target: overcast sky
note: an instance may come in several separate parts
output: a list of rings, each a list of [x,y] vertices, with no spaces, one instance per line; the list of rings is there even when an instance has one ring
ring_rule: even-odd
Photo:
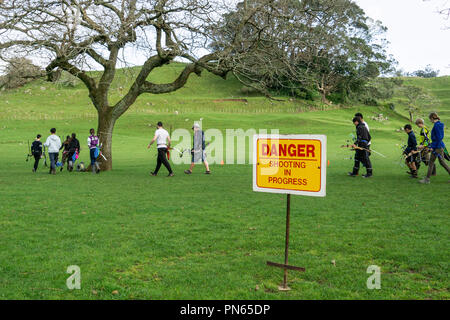
[[[390,44],[389,51],[399,63],[398,67],[409,72],[424,68],[429,64],[435,69],[441,70],[439,75],[450,75],[450,21],[437,13],[438,7],[450,7],[450,0],[430,0],[426,1],[420,0],[354,0],[359,6],[363,8],[368,16],[376,20],[380,20],[388,29],[386,37]]]
[[[354,0],[359,6],[363,8],[368,16],[376,20],[380,20],[388,29],[386,37],[390,44],[388,51],[400,63],[397,67],[409,72],[424,68],[429,64],[435,69],[441,70],[439,75],[450,75],[450,20],[446,20],[445,17],[437,13],[438,8],[450,7],[450,0]],[[140,57],[135,57],[133,53],[128,53],[127,57],[133,59],[135,64],[141,64],[145,61]]]

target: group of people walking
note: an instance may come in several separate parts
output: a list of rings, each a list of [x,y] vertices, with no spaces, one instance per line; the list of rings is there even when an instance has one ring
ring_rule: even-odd
[[[418,178],[418,170],[422,162],[428,166],[427,175],[418,182],[429,185],[431,176],[436,175],[436,160],[438,160],[441,166],[450,174],[450,168],[446,162],[450,157],[443,142],[444,136],[444,125],[441,121],[437,113],[434,112],[429,114],[429,119],[433,126],[431,133],[426,126],[423,119],[417,119],[416,124],[420,129],[420,139],[418,144],[411,124],[405,124],[404,129],[408,136],[408,141],[403,153],[405,157],[406,164],[410,170],[407,173],[413,178]],[[353,122],[356,128],[356,138],[353,145],[349,146],[355,150],[354,165],[352,172],[347,173],[352,177],[359,175],[360,163],[362,163],[366,169],[366,174],[361,176],[365,178],[370,178],[373,174],[372,164],[370,160],[371,152],[370,148],[371,142],[370,130],[368,124],[365,122],[361,113],[356,113]]]
[[[150,173],[153,176],[157,176],[162,164],[164,165],[168,171],[168,177],[173,177],[174,175],[173,171],[168,160],[168,156],[170,155],[171,146],[170,148],[171,141],[169,133],[165,130],[161,121],[157,122],[157,129],[153,138],[150,142],[147,148],[150,149],[152,145],[156,142],[157,146],[157,162],[155,170]],[[194,140],[193,147],[191,150],[191,164],[189,169],[184,171],[187,174],[191,174],[196,162],[201,160],[204,165],[206,169],[205,174],[211,174],[208,163],[206,159],[206,148],[204,132],[201,129],[199,124],[195,123],[192,128],[194,132]],[[201,150],[196,150],[196,145],[198,145]],[[199,143],[196,143],[198,139],[200,139]]]
[[[450,168],[447,164],[445,159],[450,160],[450,157],[443,142],[444,136],[444,125],[437,114],[434,112],[429,115],[429,119],[433,125],[431,132],[427,128],[423,119],[417,119],[416,124],[420,129],[420,139],[418,144],[411,124],[404,125],[404,130],[408,136],[408,141],[404,152],[406,164],[409,169],[408,173],[413,178],[417,178],[421,162],[428,166],[427,174],[419,183],[429,184],[431,176],[436,175],[436,159],[450,175]],[[56,129],[52,128],[46,142],[42,144],[40,133],[36,138],[31,147],[31,152],[35,159],[32,172],[36,172],[40,160],[43,156],[43,146],[48,148],[48,153],[50,160],[50,174],[56,174],[56,168],[59,163],[62,171],[66,162],[68,171],[73,171],[74,164],[81,150],[80,144],[75,133],[67,137],[63,144],[56,134]],[[361,162],[366,169],[366,173],[361,177],[368,178],[373,177],[373,170],[370,158],[371,154],[371,138],[369,125],[365,122],[362,113],[356,113],[353,119],[353,123],[356,128],[356,139],[350,147],[355,150],[354,165],[353,170],[347,174],[352,177],[358,176]],[[155,170],[150,173],[155,177],[163,164],[167,168],[169,177],[173,177],[174,173],[168,160],[171,148],[171,141],[169,133],[164,128],[162,122],[158,122],[154,137],[148,145],[149,150],[156,141],[157,147],[157,162]],[[201,160],[205,166],[206,174],[210,174],[209,165],[206,159],[204,132],[197,123],[192,128],[194,132],[194,145],[191,151],[192,159],[190,169],[183,171],[187,174],[191,174],[196,162]],[[100,173],[100,167],[97,161],[99,146],[99,139],[94,129],[90,129],[90,134],[87,140],[87,144],[90,151],[92,173]],[[62,150],[62,162],[58,163],[59,150]]]
[[[32,171],[36,172],[38,168],[40,160],[45,156],[44,151],[44,147],[47,148],[50,161],[50,167],[49,174],[56,174],[56,168],[59,167],[61,172],[64,168],[64,167],[67,162],[67,169],[69,172],[73,171],[75,162],[78,158],[81,151],[81,146],[74,132],[71,136],[67,136],[65,141],[62,143],[60,138],[56,133],[56,129],[52,128],[49,135],[44,143],[41,142],[41,134],[37,135],[35,140],[31,146],[31,153],[35,160]],[[95,134],[95,130],[90,128],[90,135],[87,140],[87,144],[90,151],[90,154],[92,173],[100,173],[100,166],[96,160],[98,155],[95,150],[99,147],[99,138]],[[59,153],[62,149],[62,161],[58,163]]]
[[[446,162],[450,158],[443,141],[444,137],[444,124],[440,121],[440,117],[434,112],[429,114],[429,119],[433,126],[431,134],[425,124],[423,119],[417,119],[415,123],[420,129],[420,134],[419,143],[417,143],[416,137],[410,124],[405,124],[404,129],[408,137],[408,141],[404,152],[406,164],[410,170],[408,173],[413,178],[417,178],[419,168],[422,163],[428,166],[426,177],[422,179],[418,182],[429,185],[431,176],[436,176],[436,159],[444,169],[450,174],[450,168]]]

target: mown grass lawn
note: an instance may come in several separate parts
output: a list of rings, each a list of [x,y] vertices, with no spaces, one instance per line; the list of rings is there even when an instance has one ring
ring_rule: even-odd
[[[342,108],[327,111],[301,112],[297,102],[276,103],[250,96],[247,104],[211,102],[215,97],[226,98],[239,96],[237,84],[226,93],[213,81],[211,89],[196,96],[195,91],[144,99],[118,121],[113,141],[114,171],[97,174],[64,172],[51,177],[42,166],[36,174],[31,173],[31,163],[25,163],[27,143],[38,132],[45,136],[50,127],[56,127],[61,136],[77,131],[83,146],[89,129],[96,126],[96,120],[82,89],[40,88],[41,84],[30,85],[33,94],[23,96],[23,89],[2,95],[0,122],[0,142],[2,149],[0,159],[0,299],[449,299],[449,177],[440,166],[431,184],[425,186],[411,180],[399,162],[401,152],[397,144],[405,144],[406,135],[395,130],[404,124],[404,118],[381,107]],[[290,264],[306,267],[305,273],[289,272],[290,293],[276,290],[282,279],[282,270],[265,266],[267,260],[282,262],[284,256],[285,196],[252,192],[251,165],[212,165],[212,176],[205,175],[199,165],[190,177],[183,174],[186,165],[174,166],[176,177],[166,179],[164,167],[159,177],[151,177],[148,172],[154,168],[156,152],[145,149],[158,119],[177,128],[190,128],[192,121],[201,119],[205,128],[230,129],[280,129],[280,133],[306,133],[327,134],[328,142],[327,196],[322,199],[294,196],[292,200],[291,223]],[[373,155],[374,178],[369,180],[345,176],[352,166],[351,153],[340,148],[354,130],[350,120],[356,110],[362,110],[371,126],[374,149],[386,155],[386,159]],[[367,290],[367,270],[371,264],[381,267],[381,290]],[[81,290],[68,290],[66,268],[77,264],[81,269]],[[386,122],[370,121],[370,117],[380,112],[390,117]],[[84,150],[80,160],[88,162],[88,153]]]

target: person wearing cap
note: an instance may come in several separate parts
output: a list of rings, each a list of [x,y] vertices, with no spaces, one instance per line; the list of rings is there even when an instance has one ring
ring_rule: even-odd
[[[449,166],[445,163],[444,155],[445,145],[443,141],[444,137],[444,124],[440,120],[439,116],[434,112],[429,115],[430,121],[434,124],[433,128],[431,132],[431,139],[432,141],[429,147],[431,151],[427,175],[424,179],[423,179],[418,182],[425,184],[430,184],[430,178],[433,172],[433,168],[435,167],[435,162],[437,158],[442,167],[450,174],[450,170]]]
[[[167,159],[167,153],[171,142],[169,133],[164,129],[161,121],[157,123],[157,129],[155,132],[154,138],[151,141],[148,146],[149,150],[151,146],[156,140],[158,153],[157,158],[157,164],[155,170],[150,174],[153,176],[157,176],[162,163],[166,167],[169,172],[168,177],[173,177],[174,174],[171,168],[170,164]]]
[[[200,160],[200,157],[206,169],[205,174],[211,174],[209,167],[209,165],[206,159],[206,150],[205,152],[206,146],[204,132],[198,123],[195,123],[193,127],[192,128],[194,131],[194,138],[193,147],[191,151],[192,156],[191,160],[191,164],[189,169],[184,171],[185,174],[192,174],[192,171],[195,165],[196,160]],[[197,140],[201,140],[201,151],[200,148],[196,148],[196,137],[198,137]]]

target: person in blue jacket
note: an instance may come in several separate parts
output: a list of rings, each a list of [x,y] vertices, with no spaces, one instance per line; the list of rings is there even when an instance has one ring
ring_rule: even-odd
[[[428,184],[430,183],[430,178],[432,174],[435,164],[435,160],[438,159],[441,166],[445,168],[450,175],[450,168],[446,163],[444,157],[444,153],[445,145],[443,141],[444,137],[444,124],[440,122],[440,119],[437,113],[432,112],[429,116],[430,121],[434,124],[433,128],[431,132],[431,138],[432,142],[429,146],[431,153],[427,176],[423,179],[418,182]]]

